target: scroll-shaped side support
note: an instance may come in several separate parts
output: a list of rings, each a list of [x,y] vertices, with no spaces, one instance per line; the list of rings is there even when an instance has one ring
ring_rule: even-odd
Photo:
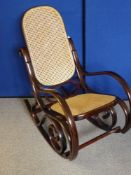
[[[68,106],[66,102],[55,90],[49,89],[45,89],[41,87],[40,90],[40,92],[42,92],[52,95],[57,101],[63,110],[65,115],[66,120],[69,132],[71,140],[70,141],[70,152],[68,158],[71,160],[75,158],[77,156],[78,152],[79,141],[78,140],[78,135],[76,125],[74,119]]]
[[[83,76],[94,76],[103,75],[110,76],[116,80],[118,81],[118,82],[122,87],[126,94],[128,98],[129,104],[129,109],[125,102],[121,100],[121,102],[119,103],[123,110],[126,118],[125,126],[124,127],[121,131],[123,133],[124,133],[129,130],[129,129],[131,126],[131,91],[127,83],[121,76],[114,72],[108,71],[104,71],[100,72],[83,72]]]

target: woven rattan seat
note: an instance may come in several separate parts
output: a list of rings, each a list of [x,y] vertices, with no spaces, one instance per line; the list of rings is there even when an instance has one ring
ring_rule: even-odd
[[[72,97],[68,98],[66,101],[69,106],[70,109],[72,113],[72,115],[77,117],[77,115],[79,115],[90,112],[96,109],[96,110],[101,108],[103,108],[103,106],[108,105],[114,101],[115,101],[116,98],[113,96],[108,95],[94,94],[81,94],[83,95],[79,95]],[[52,104],[51,109],[52,109],[57,112],[62,114],[63,116],[64,114],[64,113],[60,105],[58,104],[60,103],[57,103],[53,105]]]

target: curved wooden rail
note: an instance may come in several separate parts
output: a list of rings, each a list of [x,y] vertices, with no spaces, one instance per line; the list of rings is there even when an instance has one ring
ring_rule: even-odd
[[[129,103],[129,111],[127,105],[123,102],[119,100],[120,103],[119,103],[122,108],[124,112],[125,115],[126,113],[126,120],[125,125],[123,130],[122,128],[122,132],[125,133],[131,126],[131,91],[127,83],[121,76],[114,72],[110,71],[104,71],[100,72],[83,72],[83,76],[97,76],[99,75],[110,76],[119,82],[119,83],[122,87],[125,92],[126,96],[127,95]]]
[[[57,101],[60,105],[64,112],[66,119],[67,124],[68,122],[68,127],[71,139],[71,145],[69,159],[71,160],[75,158],[77,156],[78,152],[78,146],[79,144],[78,139],[78,135],[76,125],[74,119],[72,115],[69,107],[66,102],[55,90],[49,89],[40,88],[40,92],[44,92],[44,93],[52,95]]]

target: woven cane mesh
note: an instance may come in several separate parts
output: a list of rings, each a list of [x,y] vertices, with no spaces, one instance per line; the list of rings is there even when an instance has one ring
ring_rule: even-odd
[[[73,116],[76,116],[82,114],[93,111],[94,110],[102,108],[106,105],[108,105],[112,103],[112,105],[114,100],[115,102],[115,96],[99,94],[94,94],[88,93],[90,94],[83,94],[68,98],[69,99],[66,99],[67,104],[68,104]],[[52,109],[57,112],[62,114],[63,116],[64,114],[64,113],[59,103],[56,103],[52,105],[51,108]]]
[[[71,52],[70,50],[68,41],[64,25],[61,17],[57,11],[51,7],[43,6],[39,7],[36,7],[31,9],[25,13],[23,20],[23,30],[26,42],[32,62],[35,74],[36,77],[41,84],[49,86],[54,85],[56,85],[66,81],[72,77],[74,73],[75,69],[74,61],[73,61]]]

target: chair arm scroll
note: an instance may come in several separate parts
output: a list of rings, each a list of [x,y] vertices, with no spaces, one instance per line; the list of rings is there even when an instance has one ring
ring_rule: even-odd
[[[69,132],[72,139],[71,140],[71,147],[70,160],[74,159],[77,155],[78,151],[78,144],[79,146],[78,139],[78,135],[76,125],[73,117],[69,107],[65,100],[62,97],[56,90],[50,89],[40,88],[40,92],[45,92],[43,93],[49,94],[55,98],[62,108],[64,112],[66,119],[66,120],[68,124]]]
[[[83,72],[84,76],[92,76],[103,75],[110,76],[119,82],[119,83],[123,88],[127,96],[129,101],[130,109],[131,111],[131,91],[126,81],[118,74],[114,72],[110,71],[104,71],[100,72]]]

